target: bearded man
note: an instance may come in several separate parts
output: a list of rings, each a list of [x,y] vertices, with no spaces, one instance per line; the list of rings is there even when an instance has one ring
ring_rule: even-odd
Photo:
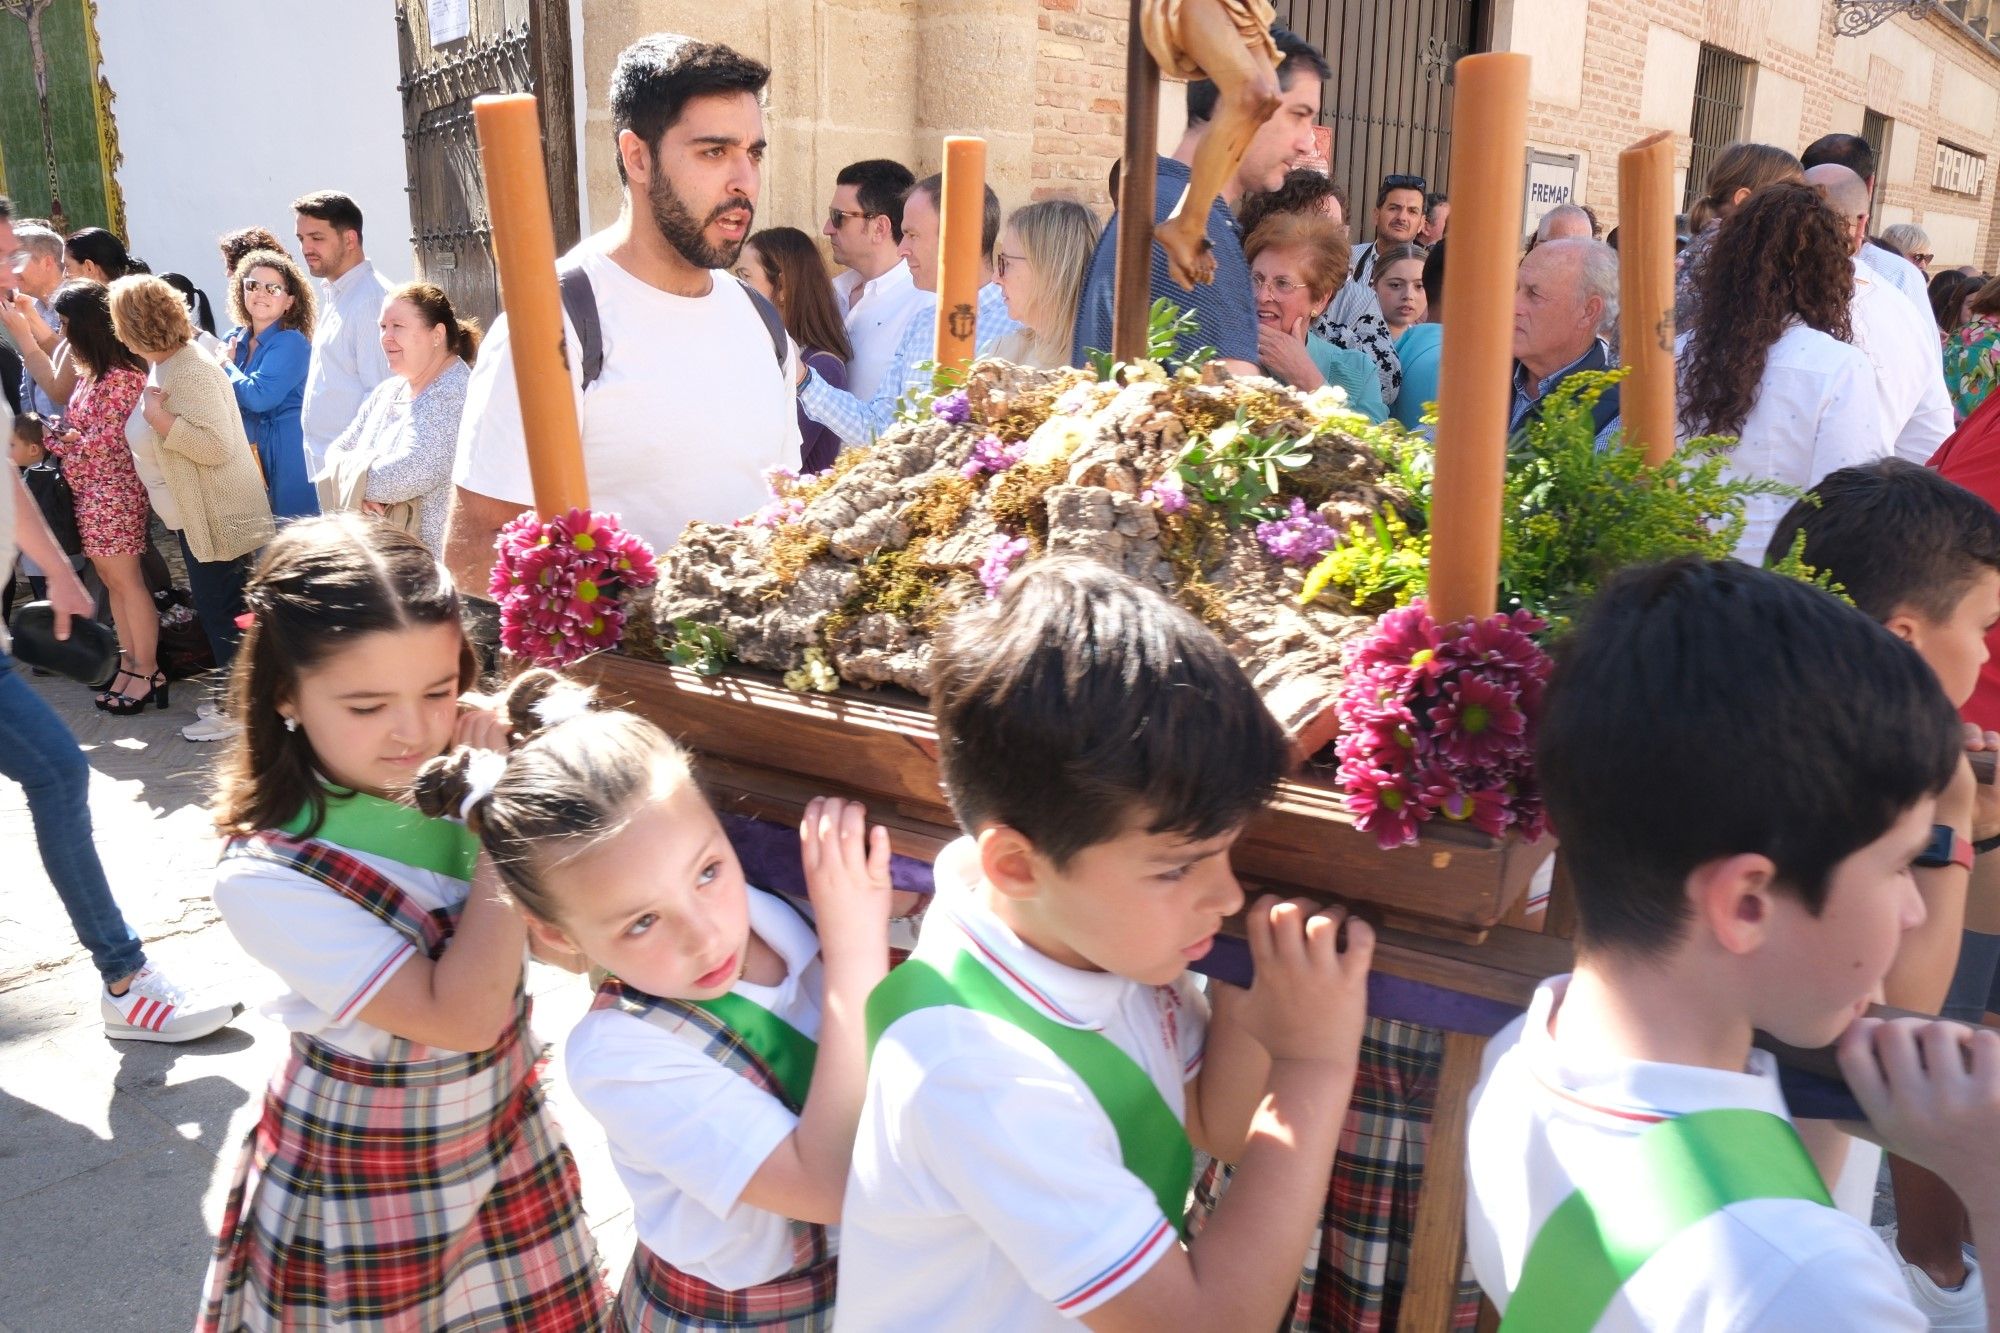
[[[729,273],[751,232],[766,148],[762,98],[768,67],[720,45],[659,33],[634,42],[619,55],[610,92],[624,202],[617,220],[561,259],[569,370],[577,399],[592,507],[619,514],[624,526],[659,550],[671,545],[690,520],[730,523],[764,503],[766,468],[799,466],[799,437],[794,393],[798,352],[769,305]],[[484,593],[498,530],[533,502],[507,319],[503,315],[480,348],[460,427],[445,561],[464,592]]]

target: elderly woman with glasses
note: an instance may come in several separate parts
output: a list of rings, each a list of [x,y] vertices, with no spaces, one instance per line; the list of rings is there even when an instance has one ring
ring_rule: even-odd
[[[227,300],[236,324],[223,339],[222,359],[248,434],[256,449],[273,515],[281,520],[320,512],[317,491],[308,469],[301,419],[304,388],[311,357],[315,302],[305,275],[289,257],[278,251],[259,249],[245,254],[237,264]]]
[[[1379,424],[1388,414],[1374,361],[1363,351],[1337,347],[1311,330],[1314,318],[1324,310],[1346,272],[1349,247],[1343,230],[1322,216],[1285,212],[1267,217],[1245,243],[1259,325],[1259,360],[1266,374],[1307,392],[1328,384],[1344,390],[1350,408]]]

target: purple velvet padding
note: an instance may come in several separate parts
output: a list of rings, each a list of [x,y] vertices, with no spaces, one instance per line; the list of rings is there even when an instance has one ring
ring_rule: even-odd
[[[1377,972],[1369,978],[1369,1012],[1373,1016],[1484,1036],[1495,1034],[1521,1010],[1515,1006]],[[768,890],[802,898],[806,892],[800,845],[795,829],[742,815],[725,815],[721,818],[749,881]],[[1210,955],[1193,966],[1196,971],[1247,987],[1253,970],[1247,944],[1232,937],[1219,937]],[[932,866],[919,859],[896,855],[890,861],[893,888],[927,894],[933,890]]]

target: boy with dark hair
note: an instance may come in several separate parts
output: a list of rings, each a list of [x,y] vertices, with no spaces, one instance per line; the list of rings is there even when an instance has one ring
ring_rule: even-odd
[[[801,442],[792,380],[802,359],[771,303],[731,274],[753,225],[767,144],[762,99],[769,69],[725,46],[656,33],[634,42],[618,55],[609,91],[623,201],[615,220],[558,260],[567,356],[590,492],[619,511],[628,529],[659,550],[671,545],[690,521],[727,523],[759,506],[768,468],[799,466]],[[463,589],[484,587],[498,530],[533,502],[507,315],[503,314],[479,349],[461,418],[444,560]]]
[[[1221,195],[1209,208],[1204,234],[1216,267],[1211,284],[1188,288],[1173,279],[1166,250],[1156,241],[1152,250],[1149,299],[1165,298],[1197,317],[1199,330],[1183,337],[1173,356],[1183,359],[1204,345],[1212,347],[1241,375],[1259,373],[1258,330],[1248,268],[1233,211],[1247,194],[1279,188],[1287,170],[1314,153],[1313,132],[1329,67],[1317,49],[1281,25],[1273,24],[1269,31],[1280,57],[1275,71],[1279,94],[1278,109],[1256,130]],[[1080,300],[1072,362],[1083,366],[1088,350],[1111,351],[1118,220],[1116,213],[1099,237]],[[1218,89],[1205,79],[1188,84],[1188,123],[1173,156],[1158,158],[1155,203],[1155,229],[1173,214],[1191,181],[1191,167],[1213,126]]]
[[[1518,1328],[1923,1329],[1886,1251],[1864,1223],[1834,1208],[1788,1118],[1770,1056],[1751,1047],[1753,1030],[1805,1048],[1842,1040],[1841,1068],[1888,1145],[1953,1175],[1965,1190],[1980,1235],[2000,1235],[2000,1182],[1989,1140],[2000,1127],[2000,1036],[1950,1025],[1856,1023],[1923,907],[1908,870],[1933,847],[1937,803],[1962,761],[1959,722],[1924,661],[1857,610],[1804,584],[1736,563],[1682,559],[1617,577],[1564,645],[1545,701],[1538,774],[1575,886],[1579,924],[1575,974],[1544,982],[1527,1014],[1492,1041],[1469,1128],[1468,1255],[1482,1286]]]
[[[2000,514],[1985,499],[1923,467],[1893,458],[1832,472],[1791,508],[1776,527],[1766,559],[1782,559],[1803,536],[1802,560],[1837,584],[1856,607],[1915,648],[1933,670],[1953,707],[1964,708],[1988,657],[1986,638],[2000,618]],[[1966,1237],[1958,1199],[1946,1181],[1892,1158],[1891,1173],[1899,1224],[1893,1240],[1911,1295],[1938,1327],[1979,1326],[1985,1301],[1982,1269],[1961,1248]],[[1923,1013],[1942,1012],[1957,968],[1982,972],[1981,997],[1992,977],[1991,937],[1965,933],[1971,854],[1967,847],[1961,860],[1914,871],[1925,908],[1925,922],[1906,936],[1883,983],[1887,1003]],[[1975,784],[1969,764],[1964,760],[1940,803],[1937,823],[1976,841],[2000,833],[1994,787]],[[1857,1152],[1859,1194],[1864,1214],[1873,1197],[1875,1152]],[[1988,741],[1972,727],[1971,748],[1986,748]]]
[[[938,651],[933,702],[945,788],[966,835],[938,858],[936,897],[915,955],[869,999],[870,1077],[844,1209],[837,1328],[1064,1330],[1244,1330],[1278,1325],[1320,1206],[1354,1072],[1373,932],[1336,911],[1261,899],[1247,914],[1257,979],[1249,992],[1214,987],[1215,1019],[1185,973],[1244,900],[1227,862],[1231,845],[1289,765],[1287,742],[1238,666],[1208,630],[1166,599],[1093,562],[1057,558],[1027,568],[994,600],[956,621]],[[1191,1246],[1177,1235],[1191,1174],[1191,1143],[1239,1165],[1234,1188]]]

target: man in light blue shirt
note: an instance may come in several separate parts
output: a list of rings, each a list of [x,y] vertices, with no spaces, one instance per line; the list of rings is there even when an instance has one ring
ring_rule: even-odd
[[[311,274],[320,280],[311,363],[305,388],[301,419],[308,476],[316,476],[325,463],[326,450],[354,420],[368,394],[391,373],[380,339],[379,322],[384,299],[394,287],[367,259],[363,246],[361,211],[351,198],[338,192],[324,191],[303,196],[293,202],[300,252]]]
[[[904,200],[900,249],[917,289],[930,294],[913,314],[873,396],[865,400],[830,385],[802,363],[798,402],[808,416],[833,430],[848,445],[866,444],[892,424],[899,403],[913,390],[928,387],[928,376],[918,368],[933,359],[936,333],[936,290],[940,227],[941,173],[916,182]],[[981,256],[981,273],[974,355],[987,356],[999,339],[1021,327],[1007,315],[1006,301],[991,269],[991,256],[998,239],[1001,215],[997,197],[989,185],[985,190]]]

